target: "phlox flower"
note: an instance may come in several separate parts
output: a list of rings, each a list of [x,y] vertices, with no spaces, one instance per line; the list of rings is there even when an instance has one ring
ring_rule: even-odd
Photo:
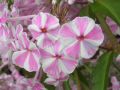
[[[29,41],[28,37],[27,39],[27,34],[25,33],[24,32],[21,36],[20,40],[21,44],[20,44],[22,47],[22,49],[18,51],[15,51],[12,56],[13,63],[18,66],[25,69],[30,72],[34,71],[38,71],[40,67],[40,54],[38,49],[35,44],[31,41]]]
[[[39,13],[36,17],[33,18],[32,23],[32,24],[28,26],[28,28],[32,34],[33,38],[37,40],[37,45],[42,48],[47,47],[45,46],[49,46],[53,44],[57,38],[58,32],[59,23],[59,19],[56,17],[48,13],[44,13],[43,12]]]
[[[66,47],[65,51],[64,53],[69,56],[77,59],[84,58],[91,58],[95,53],[98,49],[99,45],[101,45],[103,41],[104,37],[101,29],[99,25],[94,22],[91,18],[87,17],[76,17],[73,21],[66,23],[61,27],[60,32],[60,36],[62,44]]]
[[[43,71],[47,73],[47,74],[57,78],[58,76],[59,78],[60,73],[63,72],[65,74],[69,74],[73,72],[76,67],[78,62],[76,62],[78,61],[74,59],[69,57],[70,56],[65,56],[63,53],[64,49],[62,45],[61,45],[59,41],[56,41],[56,42],[53,46],[49,47],[45,48],[47,49],[41,50],[40,50],[42,58],[42,65]]]

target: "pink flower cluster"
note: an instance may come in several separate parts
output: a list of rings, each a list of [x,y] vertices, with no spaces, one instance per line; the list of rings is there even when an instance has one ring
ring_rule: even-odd
[[[18,66],[21,68],[23,68],[29,72],[38,72],[41,68],[45,74],[46,73],[48,77],[45,81],[46,83],[55,85],[56,86],[61,82],[68,79],[68,75],[72,73],[78,65],[79,61],[81,58],[86,59],[88,59],[94,56],[99,47],[102,43],[104,39],[104,36],[101,27],[97,24],[96,24],[94,20],[86,16],[82,17],[77,17],[72,20],[65,23],[60,24],[60,19],[49,12],[45,9],[43,4],[38,4],[40,3],[35,2],[35,0],[26,1],[22,4],[24,0],[15,0],[15,2],[13,6],[12,7],[12,12],[8,12],[4,9],[8,7],[6,7],[0,8],[5,14],[6,15],[0,15],[0,53],[3,63],[7,61],[9,63],[13,65]],[[40,84],[36,82],[35,86],[39,86],[43,88]],[[32,1],[32,6],[27,6],[25,5],[31,4]],[[31,9],[33,6],[34,8],[33,13]],[[35,90],[45,90],[43,89],[32,89]],[[44,11],[39,11],[40,7]],[[69,0],[70,5],[73,2]],[[45,5],[45,2],[41,2],[44,3]],[[30,15],[33,14],[34,12],[34,15]]]

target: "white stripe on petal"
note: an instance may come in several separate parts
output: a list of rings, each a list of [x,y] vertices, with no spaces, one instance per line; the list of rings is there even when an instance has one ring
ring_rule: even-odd
[[[90,39],[86,39],[84,40],[94,46],[98,46],[102,44],[103,40],[94,40]]]
[[[44,50],[52,55],[55,55],[54,46],[49,46],[51,47],[46,47]]]
[[[24,59],[26,59],[24,65],[24,69],[27,69],[25,70],[30,71],[29,58],[30,60],[30,53],[28,51],[27,55],[28,54],[26,58]]]
[[[86,29],[84,33],[84,37],[85,36],[94,28],[95,24],[94,20],[90,18],[88,18],[89,21],[87,22],[89,22]]]
[[[38,27],[37,25],[33,24],[32,24],[28,26],[28,30],[31,30],[29,31],[33,30],[38,32],[42,32],[41,31]]]
[[[45,38],[44,34],[41,34],[37,39],[37,45],[40,47],[42,47],[44,38]]]
[[[36,43],[30,42],[29,47],[30,50],[36,49],[37,48],[35,44]]]
[[[59,23],[55,23],[57,24],[54,24],[47,28],[48,31],[56,28],[59,26]]]
[[[75,38],[70,38],[72,39],[68,38],[64,38],[60,37],[60,39],[61,45],[63,49],[67,47],[69,45],[77,41]]]
[[[69,25],[72,31],[78,36],[80,35],[80,31],[78,27],[77,29],[77,24],[76,26],[75,22],[70,22],[69,24],[71,25]]]
[[[40,62],[40,56],[38,56],[34,53],[32,53],[34,57],[36,62],[38,63],[36,64],[39,64],[38,66],[40,66]]]
[[[45,26],[47,19],[47,15],[42,12],[40,13],[41,17],[41,24],[42,28],[45,28]]]
[[[55,58],[46,58],[48,59],[44,59],[42,62],[42,67],[44,70],[54,62]]]
[[[51,40],[57,40],[59,38],[56,36],[52,35],[48,33],[47,34],[48,38]]]
[[[83,41],[82,43],[81,41],[81,57],[83,58],[87,58],[85,59],[90,58],[96,53],[96,52],[98,49],[98,47],[96,46],[94,46],[87,42]]]
[[[82,58],[87,57],[85,58],[89,57],[86,49],[83,43],[84,42],[81,42],[80,47],[81,52],[79,53],[81,53],[81,57],[84,57]]]
[[[58,64],[59,62],[59,67],[65,74],[69,74],[69,73],[68,69],[67,69],[62,61],[63,60],[59,60]]]

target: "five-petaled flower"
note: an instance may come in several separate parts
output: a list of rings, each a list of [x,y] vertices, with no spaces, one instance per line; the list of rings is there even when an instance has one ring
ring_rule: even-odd
[[[20,67],[25,69],[30,72],[34,71],[38,71],[40,67],[40,56],[41,58],[39,50],[33,42],[28,39],[26,33],[22,33],[24,34],[21,34],[21,39],[20,40],[22,48],[20,51],[16,51],[14,52],[12,57],[13,63],[19,66]]]
[[[77,60],[74,59],[69,57],[70,56],[65,56],[63,52],[64,50],[64,49],[60,42],[59,41],[55,41],[57,42],[51,47],[49,47],[43,50],[39,50],[41,51],[42,61],[42,67],[44,71],[45,72],[49,75],[53,76],[54,77],[59,77],[59,75],[62,71],[64,74],[69,74],[73,72],[77,65]]]
[[[57,41],[58,35],[58,28],[60,27],[59,23],[59,19],[56,17],[48,13],[44,13],[43,12],[39,13],[36,17],[33,18],[32,23],[32,24],[28,26],[28,28],[32,34],[33,38],[37,40],[37,45],[41,48],[45,48],[47,46],[51,46],[55,41],[56,39]]]
[[[76,17],[74,20],[63,25],[60,30],[60,37],[63,45],[66,46],[66,49],[64,53],[69,56],[73,57],[77,59],[82,58],[91,58],[95,53],[98,50],[99,44],[100,46],[104,39],[104,37],[102,31],[102,30],[98,24],[95,24],[94,20],[90,19],[92,18],[86,17]]]

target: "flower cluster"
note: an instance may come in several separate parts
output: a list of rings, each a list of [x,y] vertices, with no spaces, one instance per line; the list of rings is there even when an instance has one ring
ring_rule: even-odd
[[[103,43],[104,37],[101,27],[97,24],[95,22],[92,18],[86,16],[80,17],[79,16],[75,17],[74,16],[79,12],[74,13],[74,6],[70,7],[71,9],[65,16],[63,15],[60,16],[52,5],[54,3],[55,5],[56,1],[57,0],[53,0],[52,4],[49,0],[38,1],[40,0],[14,0],[14,2],[12,6],[11,5],[11,10],[8,9],[6,2],[1,3],[0,6],[0,56],[2,60],[3,65],[1,68],[7,63],[13,73],[13,67],[16,71],[16,66],[23,68],[27,71],[30,72],[34,72],[38,73],[37,75],[42,73],[42,72],[46,73],[48,77],[45,81],[45,83],[54,85],[55,86],[68,79],[70,74],[75,70],[79,63],[81,59],[89,59],[93,57],[101,44]],[[46,89],[37,81],[38,77],[36,80],[33,85],[32,80],[26,79],[21,76],[17,74],[17,76],[13,77],[16,79],[16,83],[14,88],[16,88],[16,86],[19,86],[20,90],[26,90],[29,88],[32,88],[32,90],[42,90]],[[61,3],[61,8],[60,13],[63,9],[63,13],[64,15],[66,13],[65,11],[67,7],[67,10],[69,5],[63,4]],[[71,5],[76,2],[78,2],[79,1],[71,0],[65,0],[65,2],[67,2]],[[53,13],[49,12],[51,7],[53,8],[54,12],[51,10]],[[29,87],[25,87],[26,89],[21,89],[25,86],[22,84],[24,84]],[[14,81],[11,81],[12,84],[14,84]],[[8,75],[5,79],[9,78]],[[69,18],[69,14],[71,13],[70,17]],[[78,9],[79,11],[79,7],[77,7]],[[47,7],[45,6],[50,5]],[[13,90],[15,89],[10,89]]]

